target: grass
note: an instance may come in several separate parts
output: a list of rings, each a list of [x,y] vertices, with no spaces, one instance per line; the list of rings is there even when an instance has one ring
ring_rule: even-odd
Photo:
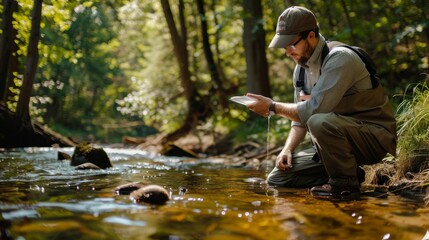
[[[398,107],[397,113],[398,131],[399,142],[398,146],[399,154],[403,152],[406,154],[420,148],[425,148],[429,146],[429,88],[428,84],[429,80],[429,76],[427,74],[424,82],[417,84],[413,89],[411,98],[403,100],[401,104]]]
[[[414,169],[419,168],[423,170],[429,166],[424,166],[424,161],[420,161],[412,162],[412,159],[417,159],[425,157],[421,154],[427,151],[423,151],[429,148],[429,85],[428,87],[429,80],[429,76],[426,74],[426,80],[413,87],[411,97],[404,99],[398,107],[397,113],[398,133],[398,158],[399,164],[404,172]],[[421,166],[416,166],[417,163]]]
[[[396,170],[389,182],[391,184],[399,182],[405,183],[404,188],[421,190],[428,189],[429,183],[429,75],[425,74],[425,78],[422,82],[408,88],[404,94],[404,98],[398,107],[396,116],[398,127],[398,145],[397,156],[395,160]],[[427,205],[429,203],[429,192],[427,191],[425,199]]]

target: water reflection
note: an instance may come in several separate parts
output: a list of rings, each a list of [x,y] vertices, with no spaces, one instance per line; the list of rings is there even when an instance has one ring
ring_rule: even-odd
[[[157,156],[133,149],[105,149],[115,167],[104,170],[76,170],[66,161],[56,161],[58,149],[72,155],[73,149],[33,148],[0,152],[0,224],[1,238],[30,239],[173,239],[375,239],[422,239],[429,227],[429,211],[421,203],[387,194],[385,198],[364,197],[360,200],[342,201],[317,199],[309,196],[307,189],[270,188],[264,184],[265,170],[226,165],[225,159],[206,159],[200,160]],[[143,204],[134,204],[127,195],[116,195],[114,191],[116,186],[131,182],[161,185],[169,191],[171,199],[165,206],[154,206]]]

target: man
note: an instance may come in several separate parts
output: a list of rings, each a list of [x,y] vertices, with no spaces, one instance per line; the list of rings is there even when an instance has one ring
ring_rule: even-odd
[[[344,47],[338,42],[327,43],[323,36],[319,34],[319,28],[314,14],[306,8],[294,6],[287,9],[279,16],[275,35],[268,48],[284,48],[287,56],[292,57],[297,64],[293,76],[295,90],[294,95],[294,103],[275,102],[271,99],[258,95],[247,93],[248,97],[256,98],[256,102],[248,105],[249,109],[263,116],[274,114],[292,120],[292,127],[284,146],[276,160],[276,166],[268,176],[267,181],[270,185],[290,187],[313,187],[309,190],[313,196],[339,196],[360,193],[360,184],[364,179],[359,179],[358,172],[363,170],[358,166],[379,163],[388,152],[395,156],[396,146],[396,122],[387,97],[378,81],[371,83],[371,76],[360,57],[351,49]],[[303,142],[307,132],[309,133],[314,147],[296,153],[295,151],[299,144]],[[304,82],[299,85],[301,68],[305,69]]]

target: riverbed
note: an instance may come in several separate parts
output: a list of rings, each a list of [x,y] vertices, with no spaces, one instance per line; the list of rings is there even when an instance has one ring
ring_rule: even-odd
[[[73,148],[24,148],[20,149],[4,149],[0,151],[0,239],[208,239],[336,239],[423,239],[429,229],[429,208],[420,200],[406,198],[387,192],[370,196],[364,195],[357,199],[335,199],[317,198],[310,196],[307,189],[274,188],[266,185],[263,180],[269,169],[257,166],[227,164],[228,160],[220,158],[197,159],[160,156],[133,149],[105,148],[114,167],[106,170],[75,170],[67,160],[58,161],[58,151],[73,154]],[[164,205],[157,206],[134,202],[126,195],[117,195],[114,190],[116,186],[132,182],[139,182],[145,185],[154,184],[162,186],[169,192],[171,200]]]

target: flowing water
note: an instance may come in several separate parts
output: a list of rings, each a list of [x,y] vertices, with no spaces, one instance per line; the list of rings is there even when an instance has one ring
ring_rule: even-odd
[[[422,239],[429,228],[429,210],[422,202],[399,197],[390,193],[378,198],[368,196],[353,200],[338,200],[320,199],[309,196],[308,189],[270,188],[261,181],[265,176],[267,170],[237,165],[231,165],[224,159],[192,159],[155,156],[139,150],[105,148],[114,166],[107,170],[76,170],[66,161],[57,161],[58,150],[72,154],[73,148],[29,148],[24,149],[0,151],[0,239],[207,239],[391,239]],[[170,192],[171,200],[161,206],[154,206],[132,202],[128,196],[115,194],[114,187],[129,182],[140,182],[144,184],[155,184],[163,186]]]

